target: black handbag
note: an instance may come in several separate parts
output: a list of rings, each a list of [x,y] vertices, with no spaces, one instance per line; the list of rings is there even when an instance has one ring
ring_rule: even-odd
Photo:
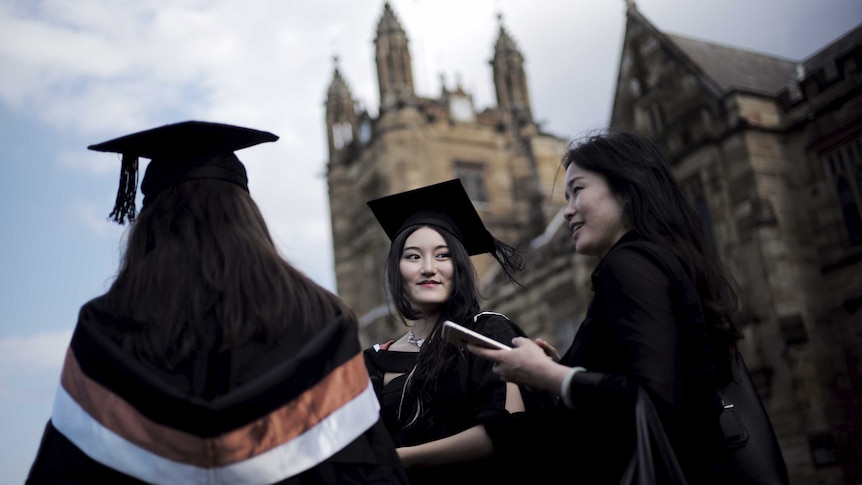
[[[734,351],[735,356],[731,360],[732,381],[724,388],[719,390],[724,406],[720,419],[721,425],[729,451],[732,471],[740,485],[785,485],[789,483],[787,468],[772,425],[751,378],[742,356],[738,351]]]
[[[621,478],[620,485],[655,485],[659,482],[657,478],[653,453],[653,448],[661,459],[659,462],[666,472],[666,477],[661,483],[680,485],[688,485],[670,442],[666,435],[661,421],[648,394],[643,388],[639,386],[635,408],[636,445],[632,456]]]

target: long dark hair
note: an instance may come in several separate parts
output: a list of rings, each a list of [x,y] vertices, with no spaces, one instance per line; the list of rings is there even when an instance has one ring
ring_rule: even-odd
[[[565,168],[574,163],[580,168],[603,175],[612,191],[624,199],[623,216],[626,222],[648,240],[661,244],[668,248],[683,262],[700,296],[706,319],[712,330],[718,348],[728,351],[731,344],[739,338],[734,322],[738,301],[733,280],[723,266],[717,254],[708,246],[697,214],[682,192],[659,148],[647,138],[629,132],[613,130],[607,133],[589,135],[585,139],[572,141],[563,157],[562,164]]]
[[[427,410],[426,404],[435,393],[438,379],[447,368],[451,368],[451,362],[460,358],[460,350],[455,346],[446,344],[439,336],[443,320],[449,320],[468,325],[472,316],[480,311],[479,298],[476,271],[464,246],[456,237],[442,227],[429,224],[417,224],[405,228],[392,240],[385,270],[386,284],[392,304],[402,320],[408,326],[407,320],[416,321],[423,315],[411,303],[404,289],[404,284],[400,269],[400,261],[407,238],[420,228],[428,227],[438,232],[447,244],[453,265],[453,280],[452,291],[432,331],[420,349],[415,366],[408,377],[402,400],[402,411],[409,410],[408,414],[402,413],[404,421],[410,422]]]
[[[104,298],[112,314],[127,322],[126,335],[143,358],[170,368],[188,356],[203,341],[215,341],[222,350],[254,340],[273,343],[289,326],[300,325],[307,332],[337,316],[351,312],[336,296],[319,286],[280,256],[258,207],[246,191],[230,183],[211,179],[201,179],[182,183],[164,190],[144,207],[131,228],[124,257],[116,279]]]

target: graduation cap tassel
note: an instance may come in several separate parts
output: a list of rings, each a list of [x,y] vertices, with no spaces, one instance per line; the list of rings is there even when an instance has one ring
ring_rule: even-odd
[[[518,272],[523,270],[525,266],[520,252],[516,249],[495,238],[493,239],[495,250],[492,255],[500,264],[508,280],[520,286],[520,284],[515,278],[513,273]]]
[[[138,166],[138,157],[135,155],[123,154],[122,159],[119,186],[114,207],[109,216],[113,221],[121,225],[123,224],[125,220],[132,221],[135,219],[136,209],[136,205]]]

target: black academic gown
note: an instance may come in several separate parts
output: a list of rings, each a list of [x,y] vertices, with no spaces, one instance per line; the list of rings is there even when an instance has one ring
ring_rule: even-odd
[[[403,484],[408,483],[391,441],[379,417],[379,406],[365,369],[352,317],[341,317],[310,336],[283,335],[275,346],[252,342],[241,347],[220,351],[210,342],[171,370],[139,361],[115,327],[113,317],[102,310],[98,298],[83,307],[66,356],[52,414],[28,478],[27,484],[124,483],[207,484],[215,483],[234,484]]]
[[[495,421],[509,415],[505,408],[506,384],[492,370],[493,362],[478,357],[463,348],[459,351],[457,359],[439,377],[437,389],[423,414],[411,423],[404,416],[398,417],[407,376],[416,363],[419,352],[401,352],[382,349],[378,344],[365,350],[365,360],[376,392],[381,402],[381,415],[397,447],[411,446],[448,437],[477,425]],[[423,467],[412,467],[407,469],[411,484],[438,484],[519,483],[522,469],[498,455],[489,458],[465,463]],[[476,316],[474,321],[460,323],[508,345],[515,336],[525,336],[523,330],[504,316],[489,311]],[[540,398],[522,389],[522,395],[527,405],[531,405]],[[383,377],[386,372],[403,374],[383,386]]]

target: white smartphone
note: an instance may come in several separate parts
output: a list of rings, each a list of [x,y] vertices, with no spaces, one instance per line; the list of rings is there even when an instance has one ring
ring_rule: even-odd
[[[469,343],[491,349],[511,350],[511,347],[505,344],[448,320],[443,323],[442,334],[443,339],[451,343],[460,347],[464,347]]]

